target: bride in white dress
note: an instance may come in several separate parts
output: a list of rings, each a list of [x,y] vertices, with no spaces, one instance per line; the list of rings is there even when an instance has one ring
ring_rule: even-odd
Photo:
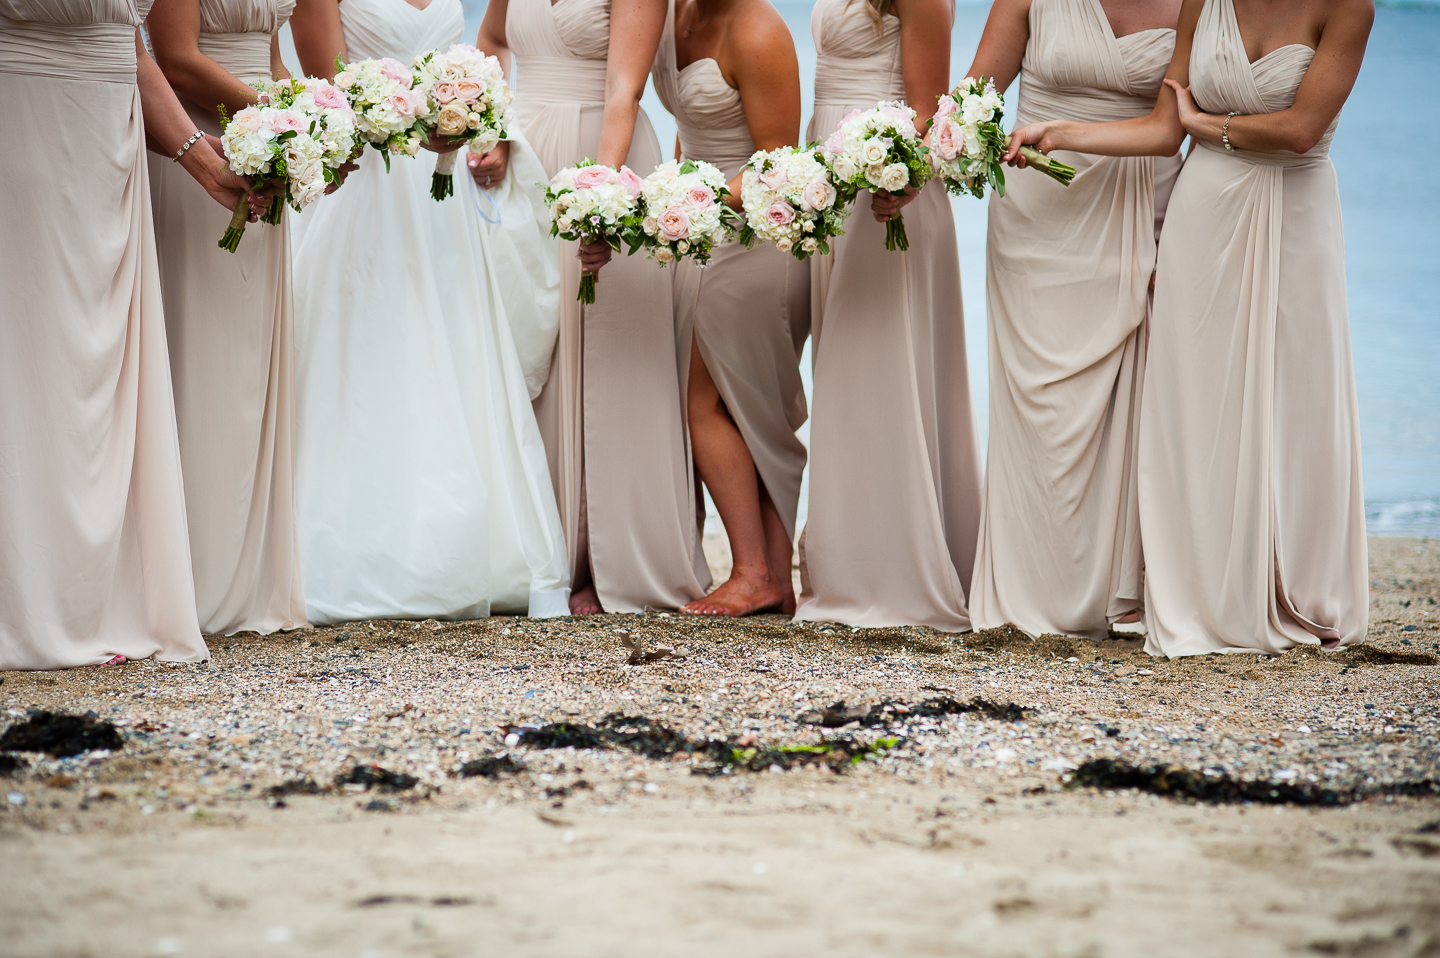
[[[544,383],[556,334],[559,277],[537,184],[547,178],[527,143],[513,142],[508,176],[487,194],[470,181],[463,156],[456,165],[455,196],[438,203],[428,193],[436,156],[393,157],[388,175],[383,157],[369,148],[342,188],[296,219],[294,267],[297,409],[297,514],[308,615],[315,624],[376,617],[471,618],[498,612],[543,616],[568,614],[568,559],[544,449],[530,401]],[[306,74],[334,75],[334,61],[390,56],[408,65],[417,53],[463,41],[461,0],[344,0],[320,1],[291,23]]]

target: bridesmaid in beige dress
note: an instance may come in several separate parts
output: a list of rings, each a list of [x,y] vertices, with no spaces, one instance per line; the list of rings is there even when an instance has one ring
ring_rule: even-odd
[[[193,181],[165,157],[150,156],[150,173],[185,490],[196,595],[202,630],[207,633],[269,632],[306,626],[295,520],[293,318],[288,225],[253,227],[233,255],[216,245],[228,219]],[[249,81],[283,75],[276,34],[290,14],[295,0],[156,0],[146,24],[156,59],[198,128],[217,136],[223,128],[215,107],[223,103],[232,115],[255,101]]]
[[[1159,250],[1152,330],[1141,419],[1139,462],[1140,515],[1146,562],[1147,651],[1172,656],[1219,652],[1277,653],[1302,642],[1332,647],[1362,640],[1367,616],[1367,563],[1355,390],[1349,343],[1342,224],[1335,173],[1327,154],[1340,111],[1358,73],[1374,15],[1370,0],[1325,0],[1299,7],[1248,0],[1185,0],[1174,59],[1156,108],[1147,118],[1095,125],[1050,120],[1018,129],[1011,143],[1118,155],[1169,154],[1187,132],[1197,144],[1175,185]]]
[[[790,575],[794,530],[806,450],[795,433],[807,417],[798,350],[809,330],[809,264],[764,243],[751,250],[734,241],[715,250],[709,266],[703,269],[686,259],[675,267],[675,307],[682,355],[688,351],[687,414],[697,467],[715,502],[730,542],[734,562],[729,580],[711,594],[682,608],[696,614],[743,615],[770,609],[793,614],[796,605]],[[677,157],[713,163],[729,178],[732,207],[740,209],[740,172],[754,152],[797,143],[801,108],[799,73],[793,43],[782,17],[767,0],[676,0],[653,70],[656,92],[678,123]]]
[[[980,533],[970,600],[971,620],[977,629],[1012,623],[1032,635],[1053,633],[1105,639],[1111,623],[1136,613],[1142,604],[1142,564],[1134,467],[1145,350],[1144,328],[1160,223],[1181,157],[1064,155],[1079,173],[1068,188],[1033,172],[1011,175],[1004,195],[990,198],[987,246],[987,310],[990,357],[990,429]],[[1101,122],[1150,114],[1173,53],[1180,0],[1001,0],[993,5],[970,75],[992,77],[1002,91],[1021,73],[1016,123],[1058,118]]]
[[[153,656],[170,661],[201,661],[207,657],[196,612],[145,156],[147,137],[202,183],[210,196],[232,210],[245,188],[195,130],[141,41],[139,30],[149,2],[132,0],[5,0],[0,7],[0,184],[0,300],[6,304],[0,327],[0,670],[95,665]]]
[[[802,594],[796,619],[842,622],[858,626],[925,625],[952,632],[970,628],[965,589],[971,577],[979,515],[979,464],[966,363],[957,242],[951,210],[943,186],[934,180],[913,197],[862,194],[834,247],[833,272],[817,263],[814,378],[808,520],[802,543]],[[880,100],[906,99],[916,111],[922,130],[949,83],[949,40],[953,11],[947,0],[818,0],[811,18],[817,50],[816,108],[807,137],[822,141],[851,109],[871,108]],[[886,252],[883,222],[904,201],[909,252]]]
[[[595,272],[610,259],[603,242],[576,252],[576,243],[559,243],[562,271],[560,332],[548,380],[535,404],[572,562],[571,610],[576,614],[641,611],[646,606],[676,608],[702,596],[711,578],[701,548],[681,383],[690,355],[676,340],[670,274],[642,257],[620,257],[603,269],[594,304],[582,307],[575,299],[582,267]],[[515,54],[516,109],[522,131],[550,175],[587,157],[617,168],[624,163],[644,177],[662,160],[658,142],[639,101],[666,22],[665,0],[498,0],[490,0],[476,44],[508,67]]]

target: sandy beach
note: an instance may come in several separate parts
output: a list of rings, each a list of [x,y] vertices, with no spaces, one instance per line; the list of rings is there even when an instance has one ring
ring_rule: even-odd
[[[26,725],[35,709],[84,715],[115,725],[120,747],[63,758],[21,751],[0,784],[0,952],[8,956],[293,955],[341,956],[606,955],[1325,955],[1440,955],[1440,540],[1371,539],[1371,635],[1365,646],[1334,654],[1304,648],[1279,657],[1149,658],[1135,638],[1030,640],[1006,630],[955,636],[925,630],[793,625],[777,615],[726,623],[663,613],[554,620],[372,622],[264,637],[211,638],[207,665],[136,662],[115,668],[0,675],[0,729]]]

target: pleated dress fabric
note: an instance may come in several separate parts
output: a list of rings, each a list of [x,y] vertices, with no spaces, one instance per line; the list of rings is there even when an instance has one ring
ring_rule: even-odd
[[[635,612],[647,606],[675,608],[702,596],[710,581],[697,526],[693,469],[683,409],[682,377],[690,359],[676,337],[670,273],[642,256],[616,256],[598,273],[595,303],[584,307],[576,301],[580,272],[575,243],[559,242],[556,251],[561,270],[560,330],[549,377],[535,405],[575,572],[583,487],[591,564],[598,597],[607,612]],[[516,110],[523,133],[536,150],[548,176],[583,159],[598,157],[610,29],[608,0],[510,0],[505,33],[516,64]],[[644,109],[640,109],[626,165],[642,177],[651,172],[663,155]]]
[[[554,304],[558,277],[545,272],[549,222],[540,222],[532,197],[544,171],[523,139],[514,141],[507,181],[486,194],[458,166],[453,196],[439,203],[429,196],[436,155],[392,156],[388,174],[383,157],[368,147],[342,188],[297,216],[295,263],[299,531],[309,617],[318,623],[381,617],[460,619],[500,612],[543,616],[568,614],[568,570],[564,541],[529,389],[536,353],[546,362],[554,328],[523,328],[538,317],[529,301]],[[422,11],[401,0],[344,0],[339,9],[350,59],[391,57],[408,64],[416,54],[463,41],[464,23],[460,0],[434,0]],[[511,276],[528,263],[540,268]]]
[[[196,609],[149,191],[141,102],[136,81],[136,32],[150,3],[131,0],[0,0],[0,122],[6,131],[0,151],[0,295],[5,303],[0,329],[0,669],[48,669],[104,663],[115,655],[192,662],[207,658]]]
[[[151,153],[149,169],[186,498],[197,606],[205,633],[270,632],[307,625],[295,515],[294,352],[290,233],[286,225],[250,224],[235,254],[217,247],[230,217],[178,163]],[[295,0],[202,0],[199,50],[242,82],[270,78],[270,40],[289,17]],[[196,128],[218,136],[224,126],[212,107],[185,103]]]
[[[1068,188],[1035,171],[1009,171],[1005,196],[991,194],[987,241],[987,303],[990,377],[989,438],[980,533],[969,606],[976,629],[1012,624],[1034,636],[1051,633],[1105,639],[1110,623],[1142,606],[1143,570],[1135,465],[1150,279],[1154,268],[1159,221],[1181,158],[1107,157],[1065,152],[1060,157],[1078,171]],[[1024,54],[1016,124],[1059,118],[1091,122],[1136,118],[1151,112],[1174,50],[1174,30],[1156,28],[1116,39],[1099,0],[1034,0],[1029,11],[1030,36]]]
[[[1334,647],[1361,641],[1367,629],[1367,567],[1357,407],[1349,338],[1341,212],[1334,168],[1327,155],[1335,123],[1308,153],[1235,151],[1202,142],[1187,160],[1170,202],[1158,256],[1158,275],[1140,434],[1139,503],[1146,562],[1147,651],[1172,657],[1213,652],[1277,653],[1301,643]],[[1249,63],[1230,0],[1207,0],[1197,24],[1190,63],[1191,89],[1200,108],[1211,114],[1263,114],[1288,109],[1313,57],[1311,48],[1294,43]]]
[[[810,285],[808,264],[765,243],[748,250],[741,243],[729,242],[714,250],[709,266],[702,268],[687,258],[673,267],[677,335],[682,357],[688,354],[693,340],[754,461],[759,477],[793,539],[806,451],[796,432],[808,416],[798,355],[809,330]],[[731,181],[755,152],[739,91],[728,85],[715,59],[704,58],[678,70],[672,12],[652,73],[657,95],[676,119],[683,158],[715,164]]]
[[[925,625],[950,632],[971,627],[965,592],[971,579],[980,509],[979,453],[967,371],[957,242],[950,206],[942,185],[933,181],[903,210],[910,250],[891,252],[884,247],[885,226],[873,219],[869,195],[862,193],[834,246],[833,265],[817,260],[812,272],[814,381],[810,433],[811,466],[807,523],[802,542],[802,591],[796,618],[868,626]],[[898,19],[888,14],[878,34],[862,2],[818,0],[811,18],[817,53],[815,111],[806,138],[823,141],[849,111],[904,97]]]

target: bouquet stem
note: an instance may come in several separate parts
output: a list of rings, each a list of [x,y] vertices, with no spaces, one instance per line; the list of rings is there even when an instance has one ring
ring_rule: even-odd
[[[1027,164],[1056,180],[1064,186],[1068,186],[1077,172],[1074,168],[1051,157],[1030,146],[1022,146],[1019,153],[1027,159]]]
[[[436,167],[432,177],[431,196],[436,201],[441,201],[453,195],[453,172],[460,150],[443,153],[437,157]]]
[[[262,219],[262,222],[272,225],[277,225],[281,223],[284,209],[284,197],[278,194],[272,201],[271,205]]]
[[[248,190],[242,196],[236,207],[231,220],[218,246],[232,253],[236,251],[244,233],[250,210],[248,201],[250,194]]]
[[[903,215],[898,214],[886,222],[886,248],[890,251],[908,251],[908,239],[903,221]]]
[[[583,304],[593,304],[595,300],[596,274],[582,269],[581,278],[577,295],[577,300]]]

